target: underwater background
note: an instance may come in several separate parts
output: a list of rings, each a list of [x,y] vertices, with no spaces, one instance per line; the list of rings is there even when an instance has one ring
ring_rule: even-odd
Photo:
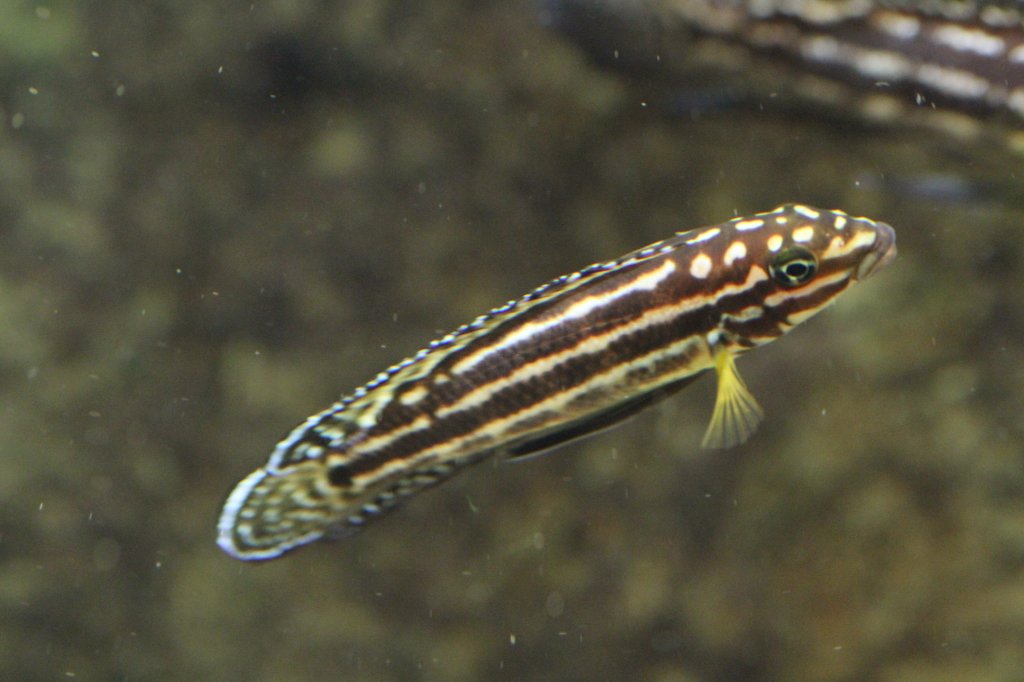
[[[7,680],[618,680],[1024,680],[1024,156],[997,145],[950,139],[936,130],[876,125],[809,108],[719,107],[709,82],[603,65],[559,21],[557,3],[494,0],[73,3],[0,3],[0,678]],[[225,496],[294,425],[429,341],[549,279],[687,229],[794,201],[866,215],[896,227],[898,261],[790,335],[739,360],[745,379],[768,413],[757,436],[724,453],[698,448],[714,400],[708,378],[614,430],[522,463],[487,462],[414,499],[361,534],[258,566],[232,560],[215,546],[215,523]]]

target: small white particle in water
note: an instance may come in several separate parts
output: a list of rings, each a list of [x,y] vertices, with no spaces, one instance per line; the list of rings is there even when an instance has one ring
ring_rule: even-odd
[[[516,644],[516,638],[515,634],[510,634],[509,641],[510,641],[510,645],[515,646]]]
[[[35,87],[31,85],[28,89],[28,92],[33,95],[35,95],[39,94],[39,90]]]
[[[98,58],[100,57],[100,53],[98,51],[94,50],[92,50],[91,53],[90,53],[93,58]]]

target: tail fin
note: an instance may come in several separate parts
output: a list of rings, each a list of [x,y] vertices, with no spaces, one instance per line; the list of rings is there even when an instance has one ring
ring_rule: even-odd
[[[339,538],[353,534],[369,521],[392,509],[409,496],[445,480],[466,466],[484,458],[478,455],[456,462],[427,465],[374,483],[370,488],[358,489],[353,485],[336,485],[329,482],[328,467],[321,461],[309,460],[277,470],[257,469],[238,484],[225,503],[218,525],[218,544],[228,554],[239,559],[256,561],[276,558],[292,550],[323,538]]]
[[[321,462],[305,462],[280,472],[270,472],[262,468],[255,470],[237,485],[225,503],[218,525],[218,545],[229,554],[242,560],[263,560],[275,558],[295,548],[315,541],[323,537],[344,521],[346,507],[337,491],[326,489],[317,479],[327,483]]]

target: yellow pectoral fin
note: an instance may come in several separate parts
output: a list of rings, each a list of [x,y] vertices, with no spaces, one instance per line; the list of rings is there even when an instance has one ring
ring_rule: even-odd
[[[702,442],[702,448],[728,448],[744,442],[753,434],[763,417],[763,410],[749,391],[738,373],[733,355],[723,347],[715,351],[715,367],[718,379],[718,387],[713,414]]]

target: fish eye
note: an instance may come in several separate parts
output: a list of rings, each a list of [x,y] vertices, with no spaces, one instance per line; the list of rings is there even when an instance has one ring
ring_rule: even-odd
[[[774,280],[783,287],[792,288],[806,283],[814,276],[817,270],[817,261],[813,253],[805,247],[795,246],[782,251],[770,265],[770,271]]]

